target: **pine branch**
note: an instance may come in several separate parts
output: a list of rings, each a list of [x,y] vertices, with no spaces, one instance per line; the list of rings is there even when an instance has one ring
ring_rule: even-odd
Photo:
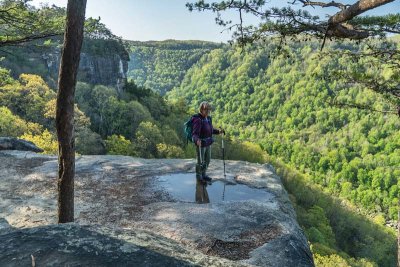
[[[329,7],[336,7],[342,10],[343,10],[350,6],[350,5],[337,2],[333,1],[327,3],[323,2],[316,2],[303,0],[299,0],[302,4],[303,2],[303,7],[310,6],[314,7],[317,6],[324,7],[322,8]]]
[[[45,34],[33,35],[27,36],[19,38],[12,39],[0,40],[0,47],[11,46],[12,46],[33,41],[36,40],[46,38],[58,36],[62,36],[62,34],[60,33],[43,33]]]
[[[327,102],[331,105],[338,107],[342,107],[355,108],[361,110],[365,110],[378,113],[387,114],[391,114],[400,116],[400,115],[398,112],[399,109],[395,110],[378,110],[373,108],[369,106],[364,105],[355,103],[348,103],[333,101],[331,102]]]

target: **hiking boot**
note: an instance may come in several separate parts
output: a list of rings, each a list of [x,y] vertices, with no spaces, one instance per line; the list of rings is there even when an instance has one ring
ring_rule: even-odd
[[[212,180],[212,178],[210,176],[206,175],[204,175],[203,178],[206,182],[211,182]]]

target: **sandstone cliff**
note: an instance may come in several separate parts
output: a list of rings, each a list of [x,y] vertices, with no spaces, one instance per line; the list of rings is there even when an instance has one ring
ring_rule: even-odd
[[[128,63],[130,59],[128,53],[122,43],[117,40],[85,39],[82,50],[78,74],[78,81],[96,85],[98,84],[115,87],[120,92],[124,86],[127,80]],[[10,53],[6,56],[2,62],[2,67],[10,70],[14,78],[18,78],[21,73],[36,74],[42,77],[49,85],[53,89],[57,89],[58,72],[61,55],[61,40],[56,39],[53,45],[49,46],[24,46],[10,48]]]
[[[121,92],[127,80],[126,74],[128,67],[128,60],[120,55],[116,54],[110,55],[95,55],[88,53],[81,53],[78,75],[78,81],[79,81],[91,84],[98,84],[117,87],[118,92]],[[49,72],[49,75],[53,81],[57,81],[58,72],[60,60],[60,53],[51,53],[49,54],[43,54],[42,59],[47,67]]]
[[[193,188],[185,187],[188,180],[168,186],[175,177],[194,177],[194,159],[144,159],[120,156],[81,156],[76,159],[75,200],[75,224],[56,225],[57,199],[57,158],[23,151],[0,151],[0,248],[0,266],[18,266],[31,264],[33,259],[38,266],[82,265],[101,266],[250,266],[313,266],[313,260],[305,237],[297,222],[295,213],[280,180],[271,166],[235,161],[227,161],[228,178],[224,179],[222,164],[218,159],[211,162],[209,173],[215,177],[214,184],[201,188],[202,192],[208,191],[209,203],[203,204],[196,203],[198,190],[195,183]],[[217,187],[219,183],[224,185],[224,196]],[[180,190],[190,191],[187,200]],[[229,195],[239,196],[237,200],[229,199]],[[240,197],[249,192],[255,196]]]

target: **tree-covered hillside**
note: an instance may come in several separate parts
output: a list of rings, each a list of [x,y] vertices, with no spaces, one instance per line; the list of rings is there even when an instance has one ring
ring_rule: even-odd
[[[130,61],[128,65],[128,71],[127,76],[140,86],[144,86],[152,89],[164,95],[164,94],[180,84],[187,70],[201,58],[205,54],[211,50],[223,46],[220,44],[202,41],[185,41],[168,40],[159,42],[155,41],[143,42],[131,41],[127,42],[130,49]]]
[[[123,94],[119,94],[116,88],[79,82],[76,89],[75,125],[76,151],[82,154],[103,154],[107,153],[116,154],[131,155],[150,158],[155,157],[184,157],[183,140],[179,135],[181,122],[187,117],[184,110],[179,110],[180,106],[169,106],[163,98],[149,89],[138,87],[132,83],[126,84]],[[55,131],[56,93],[54,89],[50,88],[40,76],[29,74],[21,74],[17,80],[12,77],[9,70],[0,68],[0,111],[2,119],[0,119],[0,136],[19,137],[33,142],[47,153],[57,154],[58,150]]]
[[[390,111],[394,109],[387,100],[357,84],[348,84],[339,76],[332,79],[332,73],[342,70],[364,74],[373,73],[383,80],[394,81],[399,78],[391,69],[384,66],[377,68],[370,64],[361,65],[343,57],[318,53],[319,43],[310,43],[303,45],[295,44],[285,48],[285,53],[277,54],[275,44],[232,49],[228,48],[216,49],[201,58],[199,62],[188,71],[180,86],[167,95],[171,99],[183,97],[193,106],[203,100],[211,101],[214,107],[214,120],[222,122],[230,135],[257,143],[275,160],[283,162],[287,168],[300,171],[308,183],[315,185],[324,192],[347,200],[359,208],[361,213],[372,216],[375,222],[382,225],[397,219],[398,185],[400,158],[400,119],[394,114],[349,108],[352,104],[380,111]],[[322,237],[327,238],[325,230],[313,227],[307,235],[311,242],[320,242]],[[379,256],[370,256],[382,266],[391,266],[395,259],[393,253],[390,259]],[[338,219],[329,216],[331,225]],[[337,235],[335,243],[344,242]],[[341,247],[345,251],[351,255],[360,256],[352,253]],[[366,51],[366,46],[358,49]]]
[[[282,55],[273,58],[269,57],[272,48],[251,48],[244,52],[240,49],[232,50],[217,49],[206,55],[188,72],[179,88],[170,93],[170,98],[184,97],[194,105],[204,99],[214,103],[216,121],[223,121],[231,134],[260,143],[268,154],[281,159],[310,175],[311,179],[331,192],[345,197],[371,211],[383,214],[386,219],[397,219],[397,178],[399,174],[400,154],[399,131],[400,122],[397,116],[350,108],[335,106],[333,101],[367,105],[378,110],[390,110],[390,105],[371,92],[365,91],[359,86],[346,87],[340,80],[328,81],[321,78],[327,73],[343,67],[350,68],[360,67],[333,57],[319,57],[315,52],[317,45],[310,44],[293,48],[290,56]],[[390,69],[383,73],[384,79],[392,79]],[[366,67],[363,71],[375,71]]]

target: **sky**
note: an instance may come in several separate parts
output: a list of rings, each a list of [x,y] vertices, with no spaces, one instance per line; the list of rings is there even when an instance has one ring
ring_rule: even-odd
[[[223,27],[216,25],[215,20],[215,15],[211,12],[199,12],[197,11],[189,12],[185,6],[186,2],[195,2],[195,0],[87,0],[86,17],[101,18],[101,22],[105,24],[114,34],[128,40],[136,40],[140,41],[173,39],[180,40],[201,40],[217,42],[226,42],[231,39],[232,32],[224,31]],[[375,9],[366,14],[372,15],[377,14],[400,13],[400,0],[397,0],[391,3]],[[31,0],[31,4],[38,6],[42,3],[54,4],[63,7],[67,6],[67,0]],[[238,21],[238,14],[234,12],[229,12],[223,17]],[[336,7],[322,10],[318,15],[323,16],[327,13],[337,12]],[[286,4],[288,0],[269,0],[273,6]],[[246,23],[258,24],[258,19],[249,16],[244,18]],[[338,2],[349,3],[354,3],[354,0],[344,0]]]

